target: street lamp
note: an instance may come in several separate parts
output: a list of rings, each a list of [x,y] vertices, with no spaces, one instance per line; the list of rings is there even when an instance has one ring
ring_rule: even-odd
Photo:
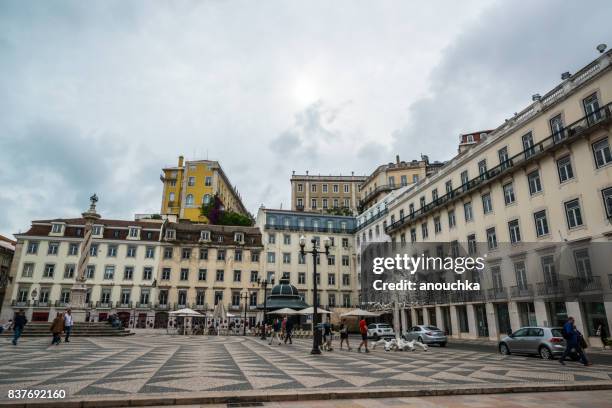
[[[243,295],[242,293],[240,298],[245,300],[244,309],[243,331],[243,336],[246,336],[246,331],[247,311],[249,297],[249,293],[247,289],[246,291]]]
[[[272,284],[273,283],[268,281],[268,278],[264,279],[258,278],[257,282],[264,290],[264,300],[263,321],[263,325],[261,338],[262,340],[266,340],[266,333],[265,328],[267,313],[267,288],[268,284]],[[272,276],[272,280],[274,279]]]
[[[313,328],[313,347],[310,354],[322,354],[319,347],[320,341],[319,342],[320,333],[317,329],[318,319],[318,299],[317,276],[316,268],[317,262],[317,258],[320,252],[317,247],[317,240],[314,238],[311,239],[312,246],[312,250],[308,251],[305,250],[306,242],[306,238],[302,235],[299,240],[300,250],[300,254],[303,258],[308,253],[313,255]],[[325,238],[324,243],[325,253],[326,257],[329,256],[330,241],[329,238]]]

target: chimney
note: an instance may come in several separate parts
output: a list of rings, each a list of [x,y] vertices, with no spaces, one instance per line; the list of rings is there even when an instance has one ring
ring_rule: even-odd
[[[178,167],[183,167],[184,159],[183,155],[179,156],[178,161]]]
[[[400,156],[398,155],[396,155],[396,164],[400,164]]]
[[[561,78],[562,80],[566,80],[570,78],[571,76],[572,75],[568,72],[565,72],[561,74]]]
[[[306,169],[306,175],[310,174],[309,173],[308,169],[307,171]]]

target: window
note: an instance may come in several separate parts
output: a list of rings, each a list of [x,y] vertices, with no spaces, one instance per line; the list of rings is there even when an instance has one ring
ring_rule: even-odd
[[[544,281],[547,286],[558,287],[558,276],[555,269],[554,260],[553,256],[545,256],[541,258],[542,269],[544,277]]]
[[[199,269],[198,272],[198,280],[201,281],[206,281],[207,277],[207,269]]]
[[[521,241],[521,237],[520,233],[519,222],[518,220],[513,220],[509,222],[508,221],[509,234],[511,243],[517,243]]]
[[[482,179],[486,177],[487,169],[486,158],[485,160],[481,160],[478,164],[479,174],[481,176],[481,180]]]
[[[331,293],[329,294],[328,295],[328,306],[331,307],[335,307],[336,305],[336,299],[335,294]]]
[[[451,193],[453,189],[452,186],[452,180],[447,180],[445,184],[445,189],[446,193]]]
[[[349,208],[350,206],[350,199],[346,198],[344,200],[344,204],[343,204],[345,208]]]
[[[43,271],[43,278],[53,278],[55,269],[55,265],[53,264],[46,264]]]
[[[104,279],[106,280],[110,280],[114,279],[114,277],[115,267],[112,265],[107,265],[105,268],[104,275]]]
[[[187,206],[193,206],[194,202],[194,198],[193,194],[187,194],[185,203]]]
[[[298,284],[302,285],[306,284],[306,273],[304,272],[299,272],[298,275]]]
[[[477,250],[476,236],[475,234],[471,234],[467,236],[468,252],[471,256],[472,255],[476,254]]]
[[[527,289],[527,282],[528,284],[526,272],[525,263],[524,261],[519,261],[514,263],[514,268],[516,280],[518,288],[523,290]]]
[[[583,225],[580,206],[578,198],[564,203],[567,221],[569,229],[575,228]]]
[[[242,262],[243,256],[242,250],[236,249],[234,252],[234,260],[237,262]]]
[[[328,193],[328,185],[326,184],[322,184],[322,192],[324,193]]]
[[[420,198],[420,204],[421,210],[426,204],[426,200],[424,196],[423,196],[421,197]]]
[[[169,204],[167,205],[171,206],[174,202],[175,198],[175,194],[174,192],[170,192],[169,195]]]
[[[323,198],[322,201],[322,208],[327,209],[328,207],[328,200],[327,198]]]
[[[565,136],[563,123],[561,114],[560,114],[549,120],[552,136],[553,134],[553,141],[556,143],[563,139]]]
[[[342,266],[349,266],[350,262],[349,259],[350,259],[348,255],[343,255],[342,258]]]
[[[275,253],[273,252],[268,252],[267,255],[267,262],[270,263],[275,263]]]
[[[132,280],[133,278],[133,274],[134,268],[131,266],[126,266],[124,269],[124,275],[123,279],[126,280]]]
[[[260,257],[260,253],[257,251],[252,251],[251,254],[251,262],[259,262]]]
[[[569,155],[557,160],[557,165],[560,182],[562,183],[573,178],[574,176],[570,158]]]
[[[414,205],[415,204],[411,203],[409,205],[409,213],[411,217],[412,217],[415,211]]]
[[[592,144],[593,153],[595,159],[597,169],[598,168],[602,167],[612,162],[612,155],[609,144],[608,140],[609,139],[605,138]]]
[[[456,223],[455,211],[453,210],[449,210],[448,213],[448,220],[449,228],[451,228],[455,227]]]
[[[540,171],[536,170],[528,174],[528,181],[530,194],[533,195],[538,193],[542,191],[542,186],[540,178],[539,172]]]
[[[205,186],[212,186],[212,177],[210,176],[206,176],[205,179]]]
[[[329,273],[328,276],[328,285],[335,285],[336,281],[335,280],[335,274],[333,273]]]
[[[343,274],[342,277],[342,285],[345,286],[350,286],[350,274]]]
[[[217,260],[219,261],[223,261],[225,260],[225,256],[226,254],[225,250],[218,249],[217,252]]]
[[[137,238],[139,235],[139,228],[131,227],[129,229],[129,237],[132,238]]]
[[[438,216],[434,217],[434,228],[435,234],[436,234],[440,233],[442,229],[441,224],[440,218],[441,217]]]
[[[131,246],[131,245],[127,247],[127,251],[126,256],[128,257],[132,257],[132,258],[136,256],[136,246]]]
[[[547,211],[544,210],[534,213],[534,219],[536,230],[536,235],[539,237],[544,236],[549,234],[549,229],[547,219],[546,212]]]
[[[98,244],[91,244],[90,249],[90,256],[93,257],[97,257],[98,251]]]
[[[507,205],[511,204],[515,202],[515,196],[512,183],[508,183],[503,186],[504,198],[505,205]]]
[[[250,274],[250,282],[253,283],[257,283],[258,279],[258,271],[251,271]]]
[[[268,233],[268,243],[271,244],[275,244],[276,240],[276,234],[274,233]]]
[[[464,191],[467,190],[467,185],[469,181],[468,175],[468,171],[467,170],[463,170],[465,171],[462,171],[460,176],[461,178],[461,182]]]
[[[522,142],[524,153],[526,159],[534,155],[535,153],[533,138],[531,131],[523,136],[522,137]]]
[[[92,228],[92,235],[97,236],[101,236],[102,234],[102,226],[98,225],[94,225]]]
[[[344,184],[344,193],[349,193],[349,184]]]
[[[296,206],[301,208],[302,206],[303,208],[303,199],[301,198],[297,198],[297,202]]]
[[[192,176],[188,178],[188,186],[195,186],[195,177]]]
[[[150,246],[147,246],[145,250],[145,258],[150,259],[154,258],[154,247]]]
[[[146,305],[149,303],[150,297],[150,293],[149,289],[145,289],[143,288],[141,289],[140,298],[140,302],[138,302],[142,305]]]
[[[108,245],[107,252],[107,256],[110,257],[116,257],[117,253],[117,246],[115,245]]]
[[[32,263],[24,263],[22,273],[22,277],[31,277],[33,276],[34,268],[34,264]]]
[[[94,279],[95,275],[95,265],[87,265],[86,270],[86,279]]]
[[[175,239],[175,230],[173,229],[167,229],[166,232],[165,237],[167,240],[171,240]]]
[[[503,287],[503,282],[501,274],[501,270],[500,266],[496,265],[496,266],[491,267],[492,282],[493,289],[502,289]]]
[[[317,191],[317,185],[313,183],[311,186],[311,192],[316,193]]]
[[[588,122],[591,124],[595,123],[602,119],[602,114],[600,110],[597,94],[598,93],[594,93],[589,96],[583,100],[584,109],[586,114],[587,114]]]
[[[297,191],[299,192],[303,192],[303,184],[299,183],[298,185],[297,183]]]
[[[161,280],[170,280],[171,273],[171,269],[169,268],[164,268],[162,269]]]
[[[143,270],[143,280],[151,280],[153,275],[153,268],[151,267],[144,267]]]
[[[395,180],[394,176],[389,176],[388,178],[388,182],[389,186],[394,187],[395,185]]]
[[[50,242],[48,245],[48,255],[57,255],[58,253],[59,247],[59,243],[55,242]]]
[[[328,255],[327,257],[328,265],[330,266],[335,265],[335,256],[333,255]]]
[[[306,262],[306,257],[300,253],[298,253],[298,264],[305,264]]]
[[[603,198],[604,206],[607,218],[610,219],[612,218],[612,187],[602,190],[602,194]]]
[[[209,204],[211,199],[211,195],[209,194],[204,194],[202,199],[202,203],[205,204]]]
[[[62,232],[63,226],[62,224],[54,224],[56,223],[52,224],[52,233],[56,234],[60,234]]]
[[[216,281],[224,281],[224,270],[216,270],[216,278],[215,276]]]
[[[188,279],[189,273],[189,269],[187,268],[181,268],[180,271],[180,280],[183,281],[187,281]]]
[[[200,248],[199,255],[199,259],[202,260],[208,260],[208,249],[206,248]]]
[[[469,203],[464,203],[464,209],[465,221],[468,222],[473,220],[473,213],[472,206],[471,202],[467,202]]]
[[[497,248],[497,241],[495,228],[494,227],[486,230],[487,242],[489,251]]]
[[[414,174],[413,177],[413,183],[418,183],[419,179],[419,175],[418,174]]]
[[[416,242],[417,240],[417,235],[415,227],[410,230],[411,242]],[[400,242],[405,242],[405,237],[402,233],[402,241]]]
[[[68,251],[68,255],[70,256],[74,256],[78,255],[79,249],[79,244],[75,243],[70,243],[69,246]]]
[[[182,248],[181,253],[181,258],[184,260],[190,259],[192,250],[190,249],[192,248]]]
[[[165,248],[164,249],[164,259],[171,259],[173,256],[173,248],[171,247],[167,247]]]
[[[401,186],[406,186],[408,184],[407,181],[407,177],[406,175],[402,175],[401,174],[400,179]]]
[[[507,164],[509,157],[508,152],[508,148],[506,147],[504,147],[498,150],[498,156],[500,165],[505,168],[508,163]]]
[[[423,239],[427,239],[428,237],[428,227],[427,223],[423,223],[421,226],[422,233],[422,237]]]
[[[436,201],[438,198],[438,193],[437,188],[434,188],[432,191],[432,201]]]
[[[73,264],[66,264],[65,267],[64,274],[64,278],[69,279],[74,277],[75,269],[75,265]]]
[[[486,214],[492,212],[493,208],[492,207],[492,202],[490,193],[487,193],[481,196],[482,199],[483,211]]]
[[[234,270],[233,273],[233,281],[236,282],[241,282],[241,270]]]

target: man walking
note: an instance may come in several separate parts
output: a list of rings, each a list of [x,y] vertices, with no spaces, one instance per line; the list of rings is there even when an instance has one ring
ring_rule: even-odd
[[[281,339],[279,335],[281,328],[281,323],[278,318],[274,320],[273,327],[273,332],[270,339],[269,344],[270,345],[272,344],[275,338],[278,342],[279,347],[281,344]]]
[[[593,365],[587,359],[581,346],[580,343],[582,335],[575,327],[575,322],[574,317],[570,316],[567,321],[564,325],[562,330],[563,336],[566,341],[566,348],[563,354],[559,360],[560,364],[565,365],[564,361],[569,355],[573,348],[579,356],[582,363],[586,366]]]
[[[70,342],[69,339],[72,331],[73,325],[73,318],[71,314],[71,310],[72,309],[68,308],[65,313],[64,316],[64,321],[65,341],[66,343]]]
[[[292,345],[292,332],[293,324],[292,320],[288,319],[286,320],[285,329],[285,336],[284,343],[286,344],[288,340],[290,345],[291,343]]]
[[[13,324],[14,335],[13,337],[12,344],[16,346],[19,339],[26,324],[27,324],[27,320],[25,316],[25,311],[22,309],[20,309],[14,319]]]
[[[367,327],[366,322],[364,318],[362,318],[359,323],[359,328],[362,338],[362,340],[357,350],[359,352],[361,352],[361,347],[365,345],[365,352],[369,354],[368,344],[367,331]]]
[[[65,330],[64,323],[64,317],[61,312],[58,312],[56,317],[53,321],[50,330],[53,336],[52,344],[59,345],[61,341],[61,333]]]

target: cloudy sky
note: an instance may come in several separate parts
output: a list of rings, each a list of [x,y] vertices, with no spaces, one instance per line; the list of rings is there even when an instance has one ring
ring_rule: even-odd
[[[161,201],[160,167],[176,163],[177,157],[218,159],[254,214],[261,203],[269,207],[290,206],[290,172],[322,174],[369,174],[378,164],[394,160],[396,154],[407,160],[428,154],[432,160],[445,160],[455,155],[459,133],[494,127],[528,104],[533,93],[544,93],[558,82],[561,71],[573,72],[597,56],[594,46],[604,41],[612,45],[612,4],[608,1],[497,1],[240,1],[4,1],[0,2],[0,234],[8,235],[27,229],[32,219],[76,216],[87,207],[89,194],[96,192],[100,196],[99,209],[103,216],[132,219],[134,213],[159,212]]]

